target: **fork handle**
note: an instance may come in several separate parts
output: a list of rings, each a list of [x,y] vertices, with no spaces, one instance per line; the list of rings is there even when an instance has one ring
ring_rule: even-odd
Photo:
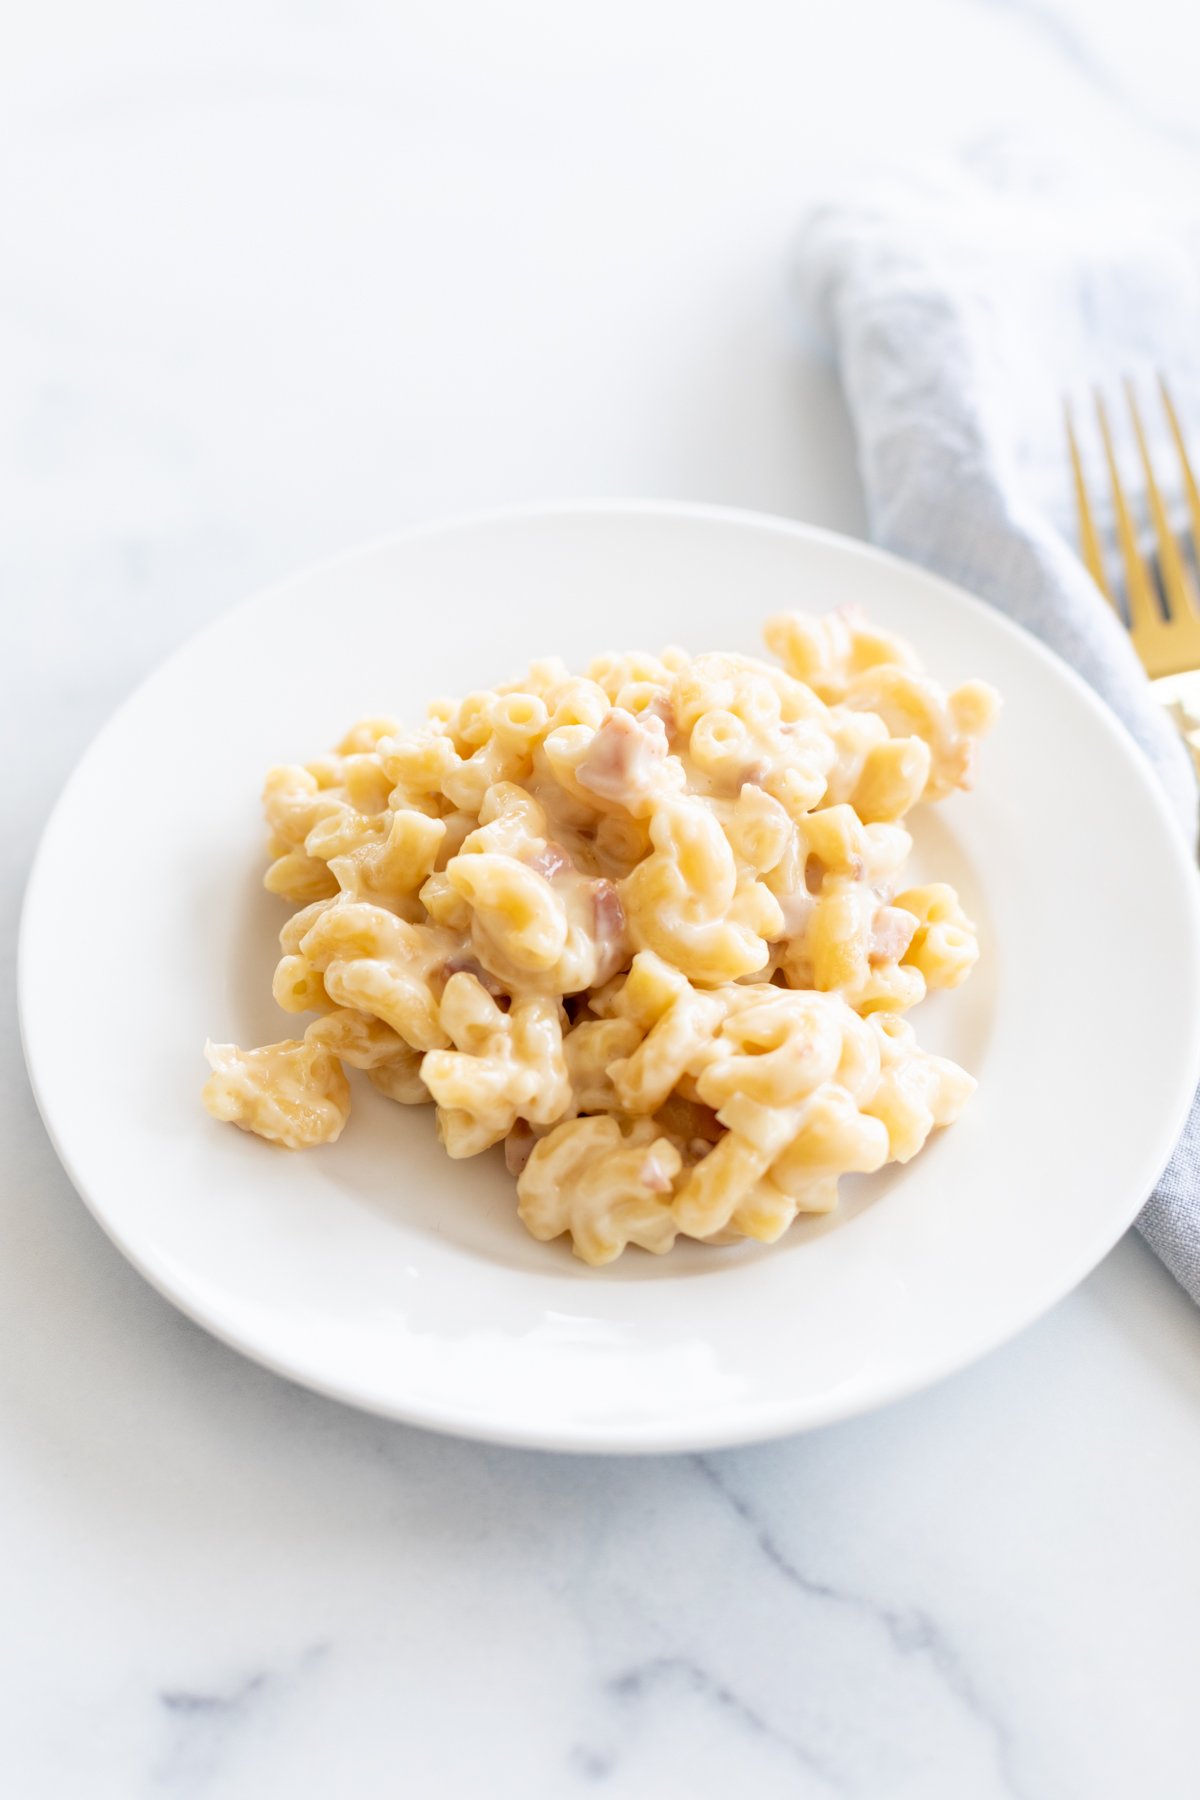
[[[1200,779],[1200,670],[1193,670],[1183,674],[1160,677],[1151,684],[1156,696],[1177,725],[1184,742],[1190,753],[1198,779]]]

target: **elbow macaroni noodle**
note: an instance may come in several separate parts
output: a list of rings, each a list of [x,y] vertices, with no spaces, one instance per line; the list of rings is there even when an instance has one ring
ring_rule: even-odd
[[[272,991],[285,1013],[314,1015],[301,1037],[250,1051],[209,1044],[208,1111],[289,1149],[334,1141],[351,1111],[345,1064],[402,1104],[434,1103],[440,1140],[451,1157],[473,1156],[503,1141],[525,1227],[540,1240],[568,1234],[579,1257],[602,1265],[633,1244],[661,1254],[679,1238],[774,1241],[798,1215],[830,1211],[841,1175],[908,1160],[963,1108],[975,1082],[953,1063],[922,1051],[904,1014],[932,988],[958,987],[979,956],[976,932],[951,886],[900,887],[911,840],[901,821],[913,806],[971,785],[977,744],[996,716],[998,696],[980,681],[944,693],[906,645],[846,608],[823,617],[787,614],[768,621],[765,636],[782,669],[742,655],[607,655],[577,677],[556,660],[536,661],[523,681],[433,704],[422,729],[364,719],[324,758],[270,770],[264,792],[270,862],[265,885],[298,909],[284,926]]]

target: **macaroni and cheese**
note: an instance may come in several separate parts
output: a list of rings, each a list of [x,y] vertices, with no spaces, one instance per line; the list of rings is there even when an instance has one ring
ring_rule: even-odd
[[[346,1064],[402,1104],[434,1104],[441,1143],[457,1159],[503,1144],[524,1225],[540,1240],[568,1234],[579,1257],[602,1265],[631,1243],[661,1254],[683,1235],[711,1242],[778,1238],[797,1215],[831,1210],[841,1175],[907,1161],[962,1109],[975,1082],[953,1063],[922,1051],[904,1015],[932,988],[959,986],[979,955],[975,929],[949,885],[903,886],[909,809],[970,785],[978,743],[998,711],[994,690],[974,680],[945,693],[904,644],[846,608],[828,616],[786,615],[768,621],[766,639],[782,668],[739,654],[603,655],[580,677],[556,660],[536,661],[521,681],[431,705],[425,726],[406,730],[387,718],[360,721],[328,757],[270,770],[265,787],[270,889],[296,908],[284,926],[272,991],[284,1012],[313,1017],[301,1036],[258,1049],[209,1044],[208,1111],[289,1149],[334,1141],[351,1111]]]

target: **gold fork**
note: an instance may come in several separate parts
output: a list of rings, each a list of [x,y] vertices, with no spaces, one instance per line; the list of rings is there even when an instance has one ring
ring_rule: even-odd
[[[1200,603],[1182,542],[1171,529],[1165,501],[1153,465],[1133,383],[1127,379],[1123,385],[1145,480],[1146,500],[1154,535],[1162,587],[1161,604],[1151,570],[1141,552],[1134,517],[1121,480],[1108,413],[1100,393],[1093,396],[1112,493],[1116,533],[1124,574],[1126,619],[1106,569],[1100,533],[1096,525],[1069,403],[1065,405],[1066,425],[1074,482],[1083,558],[1098,587],[1128,627],[1133,645],[1161,699],[1178,723],[1200,775]],[[1164,377],[1158,383],[1164,411],[1180,464],[1193,544],[1200,554],[1200,489],[1192,468],[1179,418]]]

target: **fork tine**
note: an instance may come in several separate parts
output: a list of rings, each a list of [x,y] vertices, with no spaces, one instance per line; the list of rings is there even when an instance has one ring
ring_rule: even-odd
[[[1112,487],[1118,538],[1125,572],[1131,631],[1136,643],[1140,634],[1150,637],[1163,623],[1147,567],[1138,549],[1134,524],[1121,481],[1106,409],[1101,394],[1096,390],[1094,400]]]
[[[1086,566],[1106,599],[1117,611],[1117,603],[1105,569],[1100,540],[1088,494],[1069,401],[1064,400],[1064,414],[1070,454],[1079,524],[1081,551]]]
[[[1159,564],[1170,614],[1173,619],[1180,619],[1195,608],[1195,599],[1190,578],[1182,557],[1179,544],[1169,524],[1166,509],[1154,471],[1132,380],[1126,377],[1124,388],[1145,477],[1147,498],[1158,548]]]
[[[1158,377],[1158,384],[1165,412],[1180,462],[1190,516],[1193,543],[1200,556],[1200,487],[1193,472],[1181,426],[1164,376],[1160,373]]]

